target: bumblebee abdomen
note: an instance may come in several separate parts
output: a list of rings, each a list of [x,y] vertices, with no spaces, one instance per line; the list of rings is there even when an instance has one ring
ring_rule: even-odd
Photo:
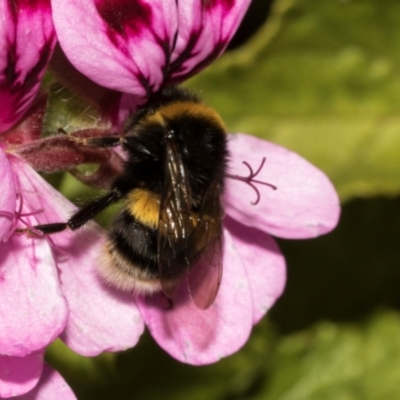
[[[157,256],[157,229],[143,223],[130,214],[129,210],[125,208],[116,218],[109,232],[106,253],[107,251],[107,259],[100,269],[100,274],[107,282],[124,290],[132,290],[137,293],[151,293],[160,290],[159,276]]]

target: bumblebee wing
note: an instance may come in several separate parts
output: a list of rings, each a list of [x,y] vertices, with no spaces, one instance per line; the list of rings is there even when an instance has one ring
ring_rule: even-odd
[[[158,261],[161,284],[163,291],[167,297],[172,298],[184,278],[185,278],[188,270],[189,260],[188,239],[194,228],[193,219],[191,216],[191,190],[187,172],[180,156],[173,141],[166,139],[166,151],[164,185],[161,197],[158,230]]]
[[[198,308],[202,309],[206,309],[210,307],[214,301],[218,292],[222,277],[222,258],[223,254],[222,247],[222,210],[220,198],[221,190],[219,182],[215,181],[209,188],[204,197],[200,211],[198,221],[189,239],[189,249],[196,249],[198,260],[190,270],[188,277],[188,286],[190,295]]]

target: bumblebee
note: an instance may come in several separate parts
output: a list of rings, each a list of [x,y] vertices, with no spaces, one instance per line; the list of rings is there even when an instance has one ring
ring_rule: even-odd
[[[99,268],[100,275],[108,283],[118,288],[140,294],[149,294],[162,291],[168,298],[172,298],[183,281],[187,281],[189,292],[197,307],[205,309],[211,305],[216,297],[222,276],[222,230],[221,226],[223,214],[221,199],[226,172],[227,154],[227,137],[225,128],[220,116],[189,91],[179,87],[167,87],[155,95],[127,121],[122,137],[97,137],[83,139],[83,145],[107,148],[120,145],[126,154],[122,173],[113,181],[109,193],[93,201],[77,211],[67,222],[39,225],[34,228],[46,234],[50,234],[68,229],[75,231],[108,206],[124,198],[124,206],[114,219],[108,232],[105,262]]]

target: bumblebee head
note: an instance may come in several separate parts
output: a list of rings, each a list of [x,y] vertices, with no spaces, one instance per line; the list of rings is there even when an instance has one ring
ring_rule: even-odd
[[[219,115],[212,109],[201,103],[187,102],[175,102],[164,107],[159,111],[164,122],[165,130],[165,135],[164,140],[169,139],[173,141],[185,165],[192,174],[201,180],[203,174],[207,180],[212,179],[214,174],[219,170],[224,167],[224,160],[226,156],[226,131],[223,123]]]
[[[180,100],[167,103],[150,112],[143,113],[130,126],[125,137],[126,141],[125,148],[129,156],[128,162],[138,171],[142,170],[146,175],[146,180],[149,185],[153,182],[152,190],[161,190],[161,186],[157,184],[163,180],[167,158],[166,145],[168,141],[172,142],[186,171],[190,181],[193,199],[200,198],[212,180],[219,179],[223,183],[227,155],[226,132],[224,125],[220,117],[215,111],[199,101],[187,100]]]

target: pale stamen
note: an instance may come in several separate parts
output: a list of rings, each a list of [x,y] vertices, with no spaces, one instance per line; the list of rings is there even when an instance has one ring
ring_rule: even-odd
[[[3,239],[3,242],[7,242],[13,234],[17,229],[18,222],[20,222],[26,226],[27,228],[22,231],[26,230],[38,236],[43,236],[42,232],[36,229],[28,222],[22,218],[36,215],[43,212],[43,209],[39,209],[31,212],[25,213],[22,212],[23,208],[23,198],[18,192],[17,199],[19,199],[19,203],[18,208],[15,213],[13,213],[6,211],[0,211],[0,216],[8,217],[12,220],[12,224],[8,232]]]
[[[46,239],[52,249],[56,251],[61,255],[66,255],[68,252],[62,249],[58,246],[50,235],[46,235],[41,231],[37,229],[27,222],[22,219],[22,217],[26,217],[38,214],[45,211],[43,209],[39,209],[35,211],[28,213],[22,213],[23,201],[23,197],[18,194],[17,197],[21,198],[19,205],[18,211],[14,214],[4,211],[0,211],[0,215],[4,215],[13,219],[13,225],[9,232],[3,240],[6,242],[15,231],[19,234],[25,233],[31,237],[42,237]],[[35,191],[31,191],[23,189],[20,190],[24,192],[31,193],[41,197],[41,194]],[[21,222],[28,228],[20,228],[16,229],[19,220]],[[64,257],[67,259],[70,257]]]

